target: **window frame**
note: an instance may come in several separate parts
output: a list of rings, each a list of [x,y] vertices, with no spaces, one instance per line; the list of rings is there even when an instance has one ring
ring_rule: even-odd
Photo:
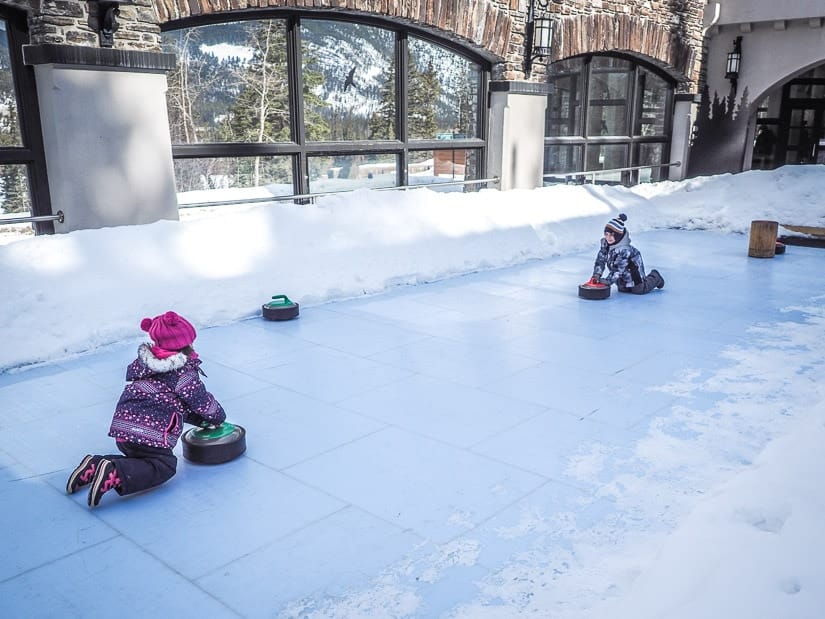
[[[263,9],[253,13],[229,11],[215,15],[194,17],[165,23],[161,27],[162,32],[230,22],[285,19],[287,46],[287,65],[291,111],[291,140],[287,142],[259,143],[224,143],[172,144],[173,159],[209,157],[221,157],[287,155],[292,157],[294,193],[300,195],[310,193],[308,158],[317,156],[391,154],[397,155],[399,168],[396,175],[396,186],[407,186],[408,180],[409,151],[469,149],[478,150],[479,171],[486,169],[487,143],[486,93],[488,89],[491,69],[490,62],[453,42],[411,26],[372,16],[288,9]],[[343,21],[382,28],[395,33],[396,87],[396,139],[322,142],[308,141],[304,131],[303,108],[299,93],[303,93],[303,85],[300,28],[302,19],[315,20]],[[413,36],[444,48],[480,66],[480,82],[476,96],[478,137],[452,140],[411,140],[407,138],[407,112],[408,36]]]
[[[664,145],[663,164],[670,162],[670,146],[672,139],[672,117],[676,84],[675,80],[656,67],[633,55],[617,53],[590,53],[564,59],[559,62],[568,62],[572,60],[581,60],[581,70],[577,72],[566,71],[558,74],[559,79],[577,75],[577,90],[580,94],[575,128],[570,125],[571,134],[549,136],[550,128],[547,124],[551,119],[548,113],[545,117],[544,140],[545,163],[544,168],[544,184],[578,179],[581,183],[586,177],[588,157],[593,148],[605,146],[626,146],[627,153],[624,168],[638,165],[641,144],[655,143]],[[590,118],[591,99],[590,92],[593,59],[606,57],[628,61],[632,64],[627,72],[629,76],[629,88],[624,101],[626,135],[587,135],[587,129]],[[642,72],[652,73],[663,81],[669,87],[665,102],[663,134],[641,136],[643,103]],[[556,172],[547,172],[547,154],[551,148],[560,146],[581,146],[575,169]],[[632,185],[639,182],[639,169],[621,172],[621,184]],[[651,179],[663,180],[668,178],[669,167],[652,168]],[[617,181],[599,181],[597,174],[595,183],[600,184],[615,184]],[[555,76],[550,69],[547,80],[552,86]],[[611,72],[605,68],[597,68],[598,73]],[[552,91],[548,98],[548,106],[554,96]],[[610,99],[608,103],[614,105],[619,100]],[[551,176],[559,180],[551,181],[546,178]]]
[[[0,165],[25,165],[27,172],[32,216],[42,216],[53,215],[47,175],[34,67],[25,64],[23,57],[23,46],[29,43],[28,25],[25,13],[3,5],[0,9],[0,18],[6,22],[12,76],[18,107],[17,112],[22,145],[18,146],[0,147]],[[53,221],[33,222],[35,234],[50,234],[55,232]]]

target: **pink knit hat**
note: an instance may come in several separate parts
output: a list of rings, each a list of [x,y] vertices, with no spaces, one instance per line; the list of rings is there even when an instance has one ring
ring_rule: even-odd
[[[141,329],[147,332],[155,344],[152,348],[152,352],[160,358],[168,357],[193,343],[196,337],[196,332],[191,323],[173,311],[169,311],[154,318],[144,318],[140,325]]]

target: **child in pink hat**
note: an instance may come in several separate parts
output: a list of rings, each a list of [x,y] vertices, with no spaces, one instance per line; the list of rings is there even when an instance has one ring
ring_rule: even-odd
[[[103,494],[113,489],[120,495],[127,495],[158,486],[175,475],[177,462],[173,450],[182,432],[184,423],[203,426],[221,424],[225,419],[225,411],[201,381],[200,361],[192,346],[197,334],[191,323],[171,310],[154,318],[143,318],[140,327],[149,334],[152,341],[140,345],[136,359],[128,366],[126,378],[129,382],[119,399],[109,431],[121,453],[116,455],[86,455],[68,478],[66,489],[69,495],[90,484],[88,503],[91,508],[97,506]]]

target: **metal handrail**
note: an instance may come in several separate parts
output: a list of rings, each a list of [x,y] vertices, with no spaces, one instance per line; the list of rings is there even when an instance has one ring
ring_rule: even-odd
[[[64,223],[64,214],[62,210],[59,210],[56,214],[52,215],[29,216],[17,217],[7,217],[4,215],[0,215],[0,225],[6,224],[27,223],[35,223],[42,222],[57,221],[60,223]]]
[[[338,191],[301,194],[293,194],[282,196],[270,196],[264,197],[189,203],[177,205],[179,209],[229,205],[261,203],[300,200],[309,200],[311,204],[321,197],[339,195],[354,192],[355,189]],[[492,178],[460,181],[450,181],[419,185],[410,185],[391,187],[366,188],[376,191],[386,191],[409,190],[456,185],[470,185],[488,183],[498,183],[500,179],[496,176]]]
[[[587,171],[571,172],[544,174],[542,178],[563,176],[568,177],[576,177],[592,175],[591,183],[595,183],[595,178],[597,174],[604,174],[653,168],[675,167],[683,165],[681,161],[664,164],[654,164],[635,166],[630,166],[604,170],[591,170]]]

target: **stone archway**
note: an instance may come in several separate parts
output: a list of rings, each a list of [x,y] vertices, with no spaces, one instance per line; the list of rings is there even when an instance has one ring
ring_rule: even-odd
[[[642,56],[666,72],[677,81],[697,83],[699,76],[699,59],[690,45],[665,27],[652,21],[628,15],[591,14],[571,16],[562,18],[556,28],[554,40],[552,60],[558,60],[587,53],[610,52],[624,52],[637,56]]]
[[[490,60],[506,58],[512,27],[512,20],[509,12],[485,0],[248,0],[153,0],[160,25],[175,20],[233,11],[252,10],[281,9],[346,11],[396,20],[430,30],[468,45]]]

